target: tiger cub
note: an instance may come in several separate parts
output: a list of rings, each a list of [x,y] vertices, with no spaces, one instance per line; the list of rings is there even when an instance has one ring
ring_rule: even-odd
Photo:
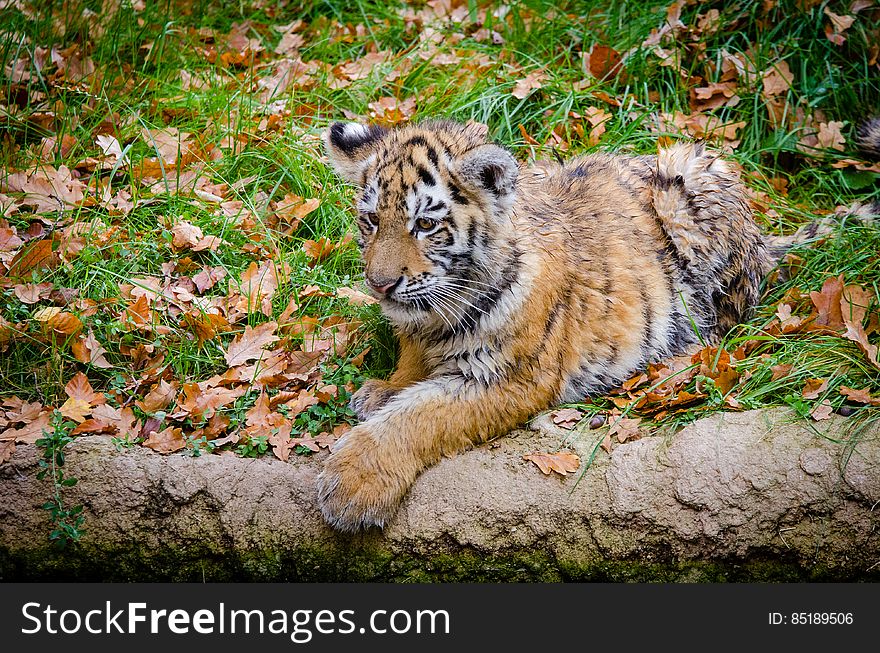
[[[713,341],[746,317],[759,298],[759,283],[772,264],[735,169],[701,144],[675,144],[650,157],[594,153],[564,163],[521,168],[507,150],[488,141],[485,126],[436,120],[394,130],[335,122],[324,135],[327,152],[337,173],[360,188],[357,221],[367,283],[400,337],[399,365],[389,380],[370,380],[352,396],[351,404],[361,422],[336,443],[318,480],[319,504],[329,524],[346,531],[387,523],[418,474],[441,459],[505,433],[556,402],[574,401],[613,387],[652,360],[679,353],[700,340]]]

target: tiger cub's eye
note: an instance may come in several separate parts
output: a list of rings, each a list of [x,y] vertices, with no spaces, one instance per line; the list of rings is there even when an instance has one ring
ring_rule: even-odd
[[[419,218],[416,222],[416,226],[419,230],[424,231],[428,231],[434,228],[437,223],[433,220],[425,218]]]

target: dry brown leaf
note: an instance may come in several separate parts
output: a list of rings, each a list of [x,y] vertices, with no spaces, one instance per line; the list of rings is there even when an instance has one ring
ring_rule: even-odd
[[[784,377],[788,376],[794,366],[791,364],[779,364],[771,367],[772,374],[771,381],[774,381]]]
[[[91,411],[91,407],[87,402],[80,399],[68,398],[65,402],[59,409],[60,413],[65,417],[73,420],[78,423],[84,421]]]
[[[13,288],[13,293],[23,304],[34,304],[48,297],[54,286],[50,283],[30,283],[28,284],[16,284]]]
[[[377,304],[378,300],[371,296],[365,293],[349,287],[339,287],[336,291],[336,295],[341,298],[347,299],[351,303],[358,306],[365,305]]]
[[[830,419],[833,412],[833,407],[829,400],[825,399],[812,410],[810,414],[811,418],[815,421],[820,421]]]
[[[186,439],[183,437],[182,428],[169,426],[158,432],[151,432],[143,443],[143,445],[159,453],[166,454],[181,450],[186,447]]]
[[[14,453],[16,448],[15,441],[13,440],[6,440],[4,441],[0,441],[0,465],[10,460]]]
[[[410,120],[416,110],[416,97],[411,97],[401,102],[394,97],[386,96],[368,104],[369,114],[371,121],[377,124],[389,127],[393,127],[406,122]]]
[[[51,410],[45,410],[40,413],[31,421],[17,429],[7,429],[0,433],[0,440],[13,440],[19,443],[26,444],[33,444],[39,439],[44,438],[44,431],[50,430]]]
[[[228,275],[224,267],[216,266],[217,267],[204,266],[201,271],[192,277],[192,281],[200,293],[202,293],[211,288]]]
[[[839,387],[840,394],[846,397],[851,401],[858,403],[874,406],[880,406],[880,397],[875,397],[871,395],[867,389],[855,389],[844,386]]]
[[[22,247],[9,264],[9,269],[5,276],[13,279],[27,277],[31,272],[55,268],[60,262],[58,255],[53,249],[52,239],[42,239]]]
[[[614,49],[604,45],[594,44],[588,53],[583,54],[585,69],[592,77],[601,80],[614,78],[619,75],[622,69],[622,56]]]
[[[81,336],[72,343],[71,348],[75,358],[81,362],[91,364],[99,368],[106,369],[114,367],[103,357],[107,352],[96,339],[92,330],[90,328],[86,336]]]
[[[576,454],[568,452],[548,453],[536,452],[523,456],[523,459],[534,463],[545,475],[550,475],[553,471],[562,476],[576,472],[580,466],[580,459]]]
[[[609,436],[615,436],[620,444],[630,440],[640,439],[641,435],[639,427],[642,420],[618,417],[612,420],[609,429]]]
[[[177,386],[176,382],[169,383],[161,378],[158,383],[147,393],[143,400],[136,401],[135,404],[143,411],[149,414],[163,410],[169,406],[176,396],[177,390]]]
[[[844,122],[832,121],[819,123],[819,130],[817,135],[819,147],[825,149],[831,149],[839,151],[845,151],[846,141],[840,130],[844,126]]]
[[[533,71],[517,81],[511,93],[516,99],[525,99],[533,91],[541,88],[546,75],[541,71]]]
[[[812,378],[807,380],[802,391],[803,398],[808,399],[816,399],[828,389],[828,379],[820,379]]]
[[[172,246],[176,249],[193,248],[204,238],[204,234],[201,228],[184,220],[180,220],[171,228],[172,236]]]
[[[279,340],[278,336],[274,335],[277,328],[277,322],[271,321],[261,324],[254,328],[246,325],[244,333],[234,339],[230,344],[225,355],[226,364],[230,367],[240,366],[265,356],[264,346]]]
[[[59,335],[68,336],[76,336],[83,330],[83,322],[75,315],[66,311],[62,311],[57,314],[52,316],[46,323],[49,327]]]
[[[343,243],[336,243],[326,238],[322,237],[318,241],[310,240],[303,241],[303,249],[309,258],[309,265],[313,266],[327,258],[332,252],[341,247]]]
[[[843,289],[841,297],[841,312],[843,320],[858,324],[862,324],[867,314],[867,311],[874,297],[874,293],[860,286],[854,285],[848,285]]]
[[[763,73],[763,93],[765,97],[771,97],[784,94],[788,91],[792,84],[794,77],[786,61],[781,61]]]
[[[855,342],[865,355],[868,360],[875,368],[880,369],[880,360],[878,360],[878,346],[871,344],[868,340],[867,334],[863,326],[846,320],[845,325],[846,329],[843,335],[844,338]]]
[[[65,386],[65,391],[69,398],[77,399],[85,401],[89,406],[94,406],[106,403],[106,398],[103,393],[95,392],[88,379],[82,372],[78,372]]]
[[[575,409],[569,408],[563,408],[551,413],[551,418],[553,423],[565,429],[571,429],[580,421],[584,414]]]
[[[843,275],[827,279],[823,284],[821,291],[814,291],[810,292],[810,298],[818,313],[818,317],[814,321],[815,325],[826,326],[834,331],[843,328],[843,318],[841,310],[841,301],[843,290]]]

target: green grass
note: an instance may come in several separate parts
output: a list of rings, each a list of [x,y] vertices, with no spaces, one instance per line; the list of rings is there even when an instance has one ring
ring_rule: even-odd
[[[67,344],[41,338],[33,315],[48,303],[22,304],[9,287],[0,290],[0,316],[19,327],[0,358],[0,398],[15,395],[53,405],[64,400],[63,385],[79,370],[85,370],[96,388],[131,393],[134,375],[121,348],[144,344],[164,353],[174,379],[199,382],[226,369],[223,356],[230,334],[197,344],[175,314],[161,315],[162,332],[132,333],[121,324],[119,283],[143,276],[161,276],[163,263],[185,259],[226,269],[228,276],[205,296],[219,298],[252,262],[271,256],[290,265],[291,275],[272,300],[273,318],[309,283],[329,292],[340,286],[357,286],[362,273],[354,244],[341,248],[318,266],[310,266],[301,244],[323,236],[336,242],[352,231],[351,190],[338,181],[321,158],[318,134],[332,120],[369,113],[369,104],[381,97],[416,98],[416,118],[442,116],[488,123],[492,135],[522,158],[552,156],[552,148],[528,146],[519,127],[543,144],[557,127],[567,134],[569,156],[597,149],[652,152],[659,136],[682,137],[655,129],[657,114],[690,113],[689,88],[718,81],[723,54],[742,54],[754,72],[785,59],[795,76],[785,98],[791,108],[824,112],[827,120],[842,121],[848,144],[860,119],[880,110],[878,66],[869,66],[869,45],[878,37],[866,11],[857,18],[842,47],[825,39],[823,6],[847,14],[844,3],[823,3],[803,12],[793,0],[783,0],[767,15],[759,2],[708,2],[683,8],[681,20],[690,27],[709,9],[719,9],[721,30],[685,33],[663,47],[680,49],[682,70],[660,65],[660,58],[639,44],[664,23],[667,2],[513,2],[503,17],[491,16],[498,6],[470,1],[462,25],[441,21],[433,27],[441,35],[431,60],[422,57],[421,26],[405,18],[400,7],[382,2],[315,2],[300,10],[271,10],[273,3],[161,2],[136,12],[126,3],[112,15],[101,14],[99,3],[56,3],[30,2],[27,14],[15,8],[0,9],[0,71],[24,68],[31,73],[28,81],[0,72],[1,186],[14,171],[69,165],[100,154],[94,134],[111,130],[126,151],[132,165],[82,176],[93,188],[96,180],[130,191],[137,206],[124,217],[99,206],[72,208],[61,215],[61,224],[92,223],[116,231],[111,239],[90,239],[80,254],[53,270],[36,274],[30,281],[76,290],[107,308],[82,320],[103,344],[115,369],[104,370],[78,363]],[[734,154],[753,189],[766,194],[770,209],[758,217],[769,232],[786,232],[838,206],[879,194],[876,174],[833,169],[830,164],[854,151],[802,153],[794,127],[776,128],[768,118],[758,77],[740,79],[739,104],[710,112],[727,122],[745,121]],[[769,339],[739,364],[752,375],[736,391],[744,408],[786,404],[807,412],[798,402],[806,378],[831,378],[827,395],[839,407],[839,385],[880,390],[880,374],[868,366],[854,345],[830,336]],[[248,230],[234,227],[235,216],[219,216],[215,205],[190,195],[145,191],[132,172],[156,151],[139,137],[141,130],[168,127],[193,133],[204,148],[217,147],[223,157],[204,161],[202,175],[215,184],[247,181],[228,193],[253,219]],[[732,349],[753,336],[771,319],[777,300],[790,287],[817,291],[826,277],[839,274],[878,293],[878,230],[847,227],[822,243],[800,252],[805,265],[786,285],[770,289],[754,320],[731,333],[724,346]],[[357,307],[331,296],[300,300],[300,314],[316,317],[338,315],[363,322],[361,347],[326,365],[324,382],[347,383],[392,370],[395,340],[375,307]],[[320,66],[308,87],[291,87],[270,100],[260,97],[281,56],[272,53],[281,36],[272,26],[305,20],[299,58]],[[321,204],[290,236],[270,226],[267,204],[288,194],[320,198]],[[97,73],[77,82],[58,80],[51,62],[40,72],[30,62],[44,53],[74,47],[94,61]],[[231,243],[214,253],[174,250],[167,220],[186,220]],[[626,54],[622,75],[584,84],[582,56],[596,43]],[[221,64],[225,34],[248,20],[244,35],[266,50],[255,62],[229,68]],[[377,51],[388,52],[387,61],[343,88],[331,88],[332,68]],[[600,142],[592,147],[571,131],[571,111],[582,115],[595,106],[612,114]],[[545,72],[543,87],[521,100],[510,94],[517,81],[534,69]],[[42,139],[72,137],[69,151],[38,155]],[[483,14],[504,41],[477,40],[475,18]],[[7,216],[20,233],[39,218],[23,211]],[[770,367],[794,364],[792,375],[770,382]],[[279,130],[260,131],[260,121],[280,113]],[[371,350],[362,369],[347,363],[367,345]],[[788,180],[788,196],[782,196],[768,181],[776,177]],[[185,89],[181,71],[211,86]],[[691,410],[670,418],[676,425],[705,413]],[[254,392],[236,407],[239,415],[257,399]],[[253,326],[269,318],[258,311],[244,321]],[[165,181],[173,185],[180,172],[169,166]],[[443,55],[457,57],[458,64],[436,65]],[[230,140],[245,139],[235,154],[226,147]],[[609,404],[596,401],[586,412],[605,410]],[[603,102],[603,94],[620,99],[620,107]],[[45,227],[53,229],[59,216],[48,214]],[[349,418],[339,403],[336,418]]]

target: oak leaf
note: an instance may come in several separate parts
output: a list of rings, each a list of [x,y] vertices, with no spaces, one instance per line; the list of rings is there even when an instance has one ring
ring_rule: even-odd
[[[523,456],[524,460],[530,461],[536,465],[545,475],[550,475],[553,471],[562,476],[576,472],[580,466],[580,459],[576,454],[568,452],[548,453],[535,452],[530,454]]]
[[[846,397],[851,401],[858,403],[874,406],[880,406],[880,397],[875,397],[871,395],[867,389],[855,389],[845,386],[841,386],[839,389],[840,394]]]
[[[250,361],[263,357],[265,353],[264,348],[269,344],[280,339],[274,334],[277,327],[277,322],[272,321],[261,324],[254,328],[246,325],[244,333],[234,339],[230,344],[225,355],[226,364],[230,367],[234,367],[245,364]]]
[[[546,77],[544,73],[540,71],[533,71],[517,81],[511,93],[516,99],[525,99],[533,91],[541,88]]]
[[[551,418],[553,423],[565,429],[571,429],[580,421],[584,414],[575,409],[569,408],[564,408],[551,413]]]
[[[86,336],[82,336],[72,343],[71,348],[75,358],[82,363],[88,363],[100,368],[104,369],[113,368],[112,364],[108,362],[104,356],[108,352],[101,345],[95,337],[93,332],[90,328]]]
[[[833,407],[829,400],[825,399],[820,403],[811,411],[810,416],[814,421],[820,421],[830,419],[833,411]]]
[[[623,443],[629,440],[639,439],[641,436],[639,428],[641,421],[640,419],[635,419],[618,417],[612,421],[609,430],[609,436],[616,436],[619,443]]]
[[[816,399],[828,389],[828,379],[823,379],[812,378],[807,380],[802,392],[803,399]]]
[[[169,406],[176,396],[177,392],[177,386],[176,382],[170,383],[161,378],[158,383],[147,393],[143,400],[137,400],[134,404],[147,414],[163,410]]]
[[[379,300],[363,292],[349,287],[340,287],[336,289],[336,295],[341,298],[347,299],[351,303],[357,306],[377,304]]]
[[[814,291],[810,292],[810,298],[818,313],[818,317],[814,321],[815,325],[825,326],[833,330],[840,330],[843,326],[843,318],[841,308],[841,301],[843,290],[843,276],[827,278],[820,291]]]
[[[14,440],[7,440],[5,441],[0,441],[0,465],[10,460],[16,449],[16,445]]]
[[[170,426],[158,432],[152,431],[142,445],[160,453],[166,454],[181,450],[186,447],[186,441],[183,435],[181,428]]]

